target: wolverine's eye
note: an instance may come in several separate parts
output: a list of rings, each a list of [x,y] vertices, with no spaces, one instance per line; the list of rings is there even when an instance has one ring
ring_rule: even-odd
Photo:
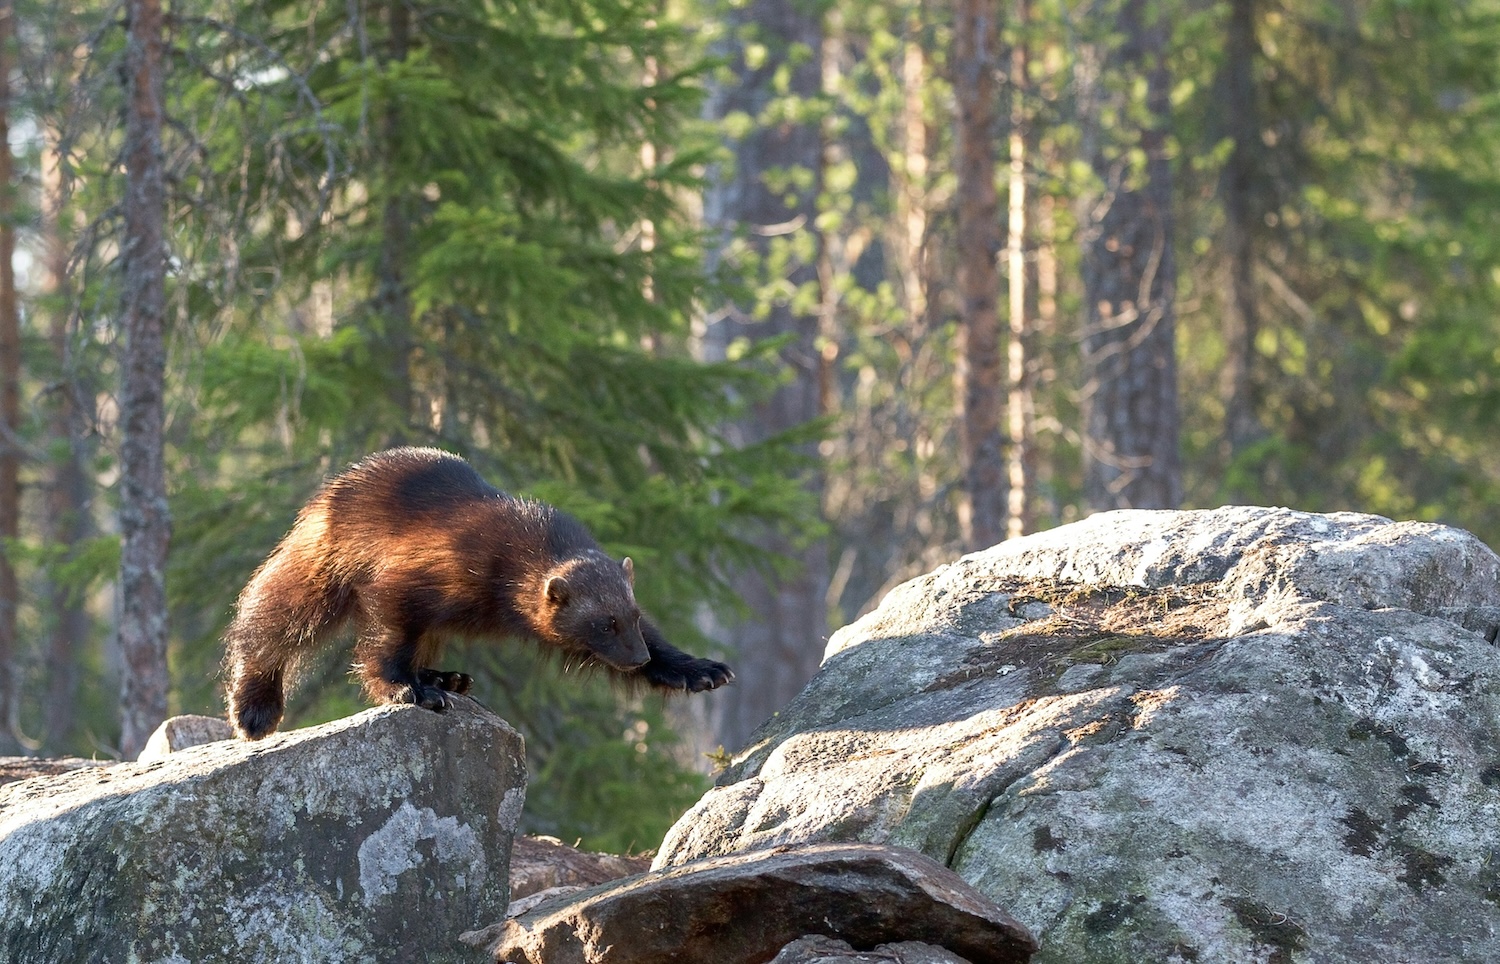
[[[619,624],[616,618],[611,617],[608,622],[608,632],[613,635],[618,635],[619,631]]]

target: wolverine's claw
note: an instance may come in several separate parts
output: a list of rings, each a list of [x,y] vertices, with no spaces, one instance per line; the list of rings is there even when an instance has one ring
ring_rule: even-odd
[[[473,682],[472,677],[461,672],[453,671],[441,671],[426,668],[418,670],[418,682],[424,685],[433,686],[448,692],[463,695],[468,694]]]
[[[446,690],[436,685],[419,682],[413,686],[409,684],[401,687],[392,694],[390,702],[400,704],[413,704],[440,713],[457,703],[455,698]]]
[[[663,659],[654,660],[641,669],[641,673],[652,684],[663,689],[684,691],[694,693],[715,689],[734,679],[734,675],[727,665],[713,660],[685,657],[680,660],[671,661]]]

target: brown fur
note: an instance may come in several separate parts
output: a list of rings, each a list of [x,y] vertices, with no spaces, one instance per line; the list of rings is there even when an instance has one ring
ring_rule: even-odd
[[[229,717],[242,737],[255,740],[274,731],[283,714],[285,683],[296,664],[351,622],[357,627],[356,667],[371,700],[415,704],[441,711],[472,682],[466,674],[431,669],[446,636],[526,637],[572,661],[600,665],[623,678],[667,690],[695,692],[718,687],[734,677],[725,664],[693,657],[672,647],[635,605],[632,562],[610,560],[580,523],[545,503],[511,497],[488,485],[463,459],[433,449],[401,448],[372,455],[331,480],[301,511],[295,525],[243,589],[225,638]]]

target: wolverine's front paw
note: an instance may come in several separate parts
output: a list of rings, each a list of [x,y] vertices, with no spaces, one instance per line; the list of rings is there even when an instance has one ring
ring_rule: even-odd
[[[735,675],[726,664],[713,660],[688,657],[679,661],[652,660],[639,671],[652,685],[664,689],[700,692],[715,689],[733,680]]]

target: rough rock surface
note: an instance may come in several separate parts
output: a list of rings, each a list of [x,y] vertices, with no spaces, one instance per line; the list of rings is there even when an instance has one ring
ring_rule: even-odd
[[[1364,516],[1238,507],[1198,512],[1115,512],[982,551],[899,587],[875,611],[831,638],[822,670],[793,704],[761,730],[709,794],[667,834],[657,867],[775,844],[860,840],[910,846],[944,862],[1031,927],[1043,943],[1037,962],[1174,961],[1257,962],[1500,961],[1500,654],[1493,642],[1500,619],[1500,558],[1457,529]]]
[[[512,902],[549,890],[568,886],[583,887],[595,885],[649,870],[651,858],[643,856],[628,856],[580,851],[551,836],[517,836],[512,847],[510,862],[510,897]]]
[[[101,761],[76,758],[0,757],[0,785],[40,777],[53,776],[78,769],[102,767],[112,765],[113,761]]]
[[[846,942],[822,936],[810,936],[798,939],[781,950],[769,964],[972,964],[968,961],[941,948],[918,942],[902,942],[880,945],[868,951],[858,951]]]
[[[330,724],[282,733],[256,743],[218,743],[182,750],[152,763],[127,763],[8,784],[0,792],[0,961],[111,961],[165,964],[218,960],[241,962],[472,961],[475,955],[457,941],[460,932],[504,914],[508,852],[524,798],[524,750],[520,737],[496,716],[467,703],[442,715],[413,707],[382,707]]]
[[[825,845],[712,859],[618,881],[545,902],[528,913],[463,937],[471,945],[490,948],[496,961],[518,964],[656,964],[667,961],[763,964],[802,935],[825,935],[865,948],[897,941],[916,941],[945,947],[978,964],[1024,964],[1036,947],[1030,935],[1005,912],[936,862],[911,851],[868,845]]]

